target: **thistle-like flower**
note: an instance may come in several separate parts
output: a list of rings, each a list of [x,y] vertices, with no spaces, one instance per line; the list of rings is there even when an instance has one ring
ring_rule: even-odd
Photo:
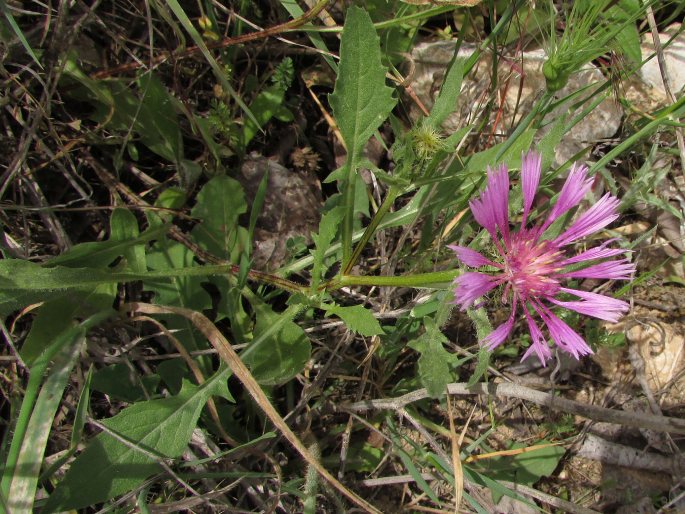
[[[565,280],[586,278],[624,280],[632,278],[636,267],[625,258],[612,260],[608,258],[624,254],[625,250],[607,247],[613,240],[571,256],[572,244],[602,229],[618,218],[619,199],[607,194],[575,219],[568,228],[556,237],[550,237],[545,232],[553,222],[579,204],[591,187],[593,181],[586,166],[574,164],[554,204],[542,222],[529,227],[528,222],[541,174],[541,157],[531,151],[522,158],[521,184],[523,199],[523,212],[519,230],[510,229],[509,208],[509,177],[507,167],[501,164],[496,170],[488,169],[487,185],[479,198],[472,200],[470,206],[474,218],[490,235],[499,257],[492,260],[472,249],[460,246],[449,246],[465,266],[484,270],[464,272],[455,279],[455,302],[464,310],[472,306],[480,297],[502,285],[502,303],[511,305],[511,314],[507,320],[480,342],[491,350],[503,343],[512,331],[520,308],[526,321],[533,342],[521,360],[535,352],[544,365],[551,356],[551,350],[535,318],[541,319],[557,347],[577,358],[593,353],[586,341],[550,310],[556,306],[614,323],[630,308],[626,302],[601,294],[565,287]]]

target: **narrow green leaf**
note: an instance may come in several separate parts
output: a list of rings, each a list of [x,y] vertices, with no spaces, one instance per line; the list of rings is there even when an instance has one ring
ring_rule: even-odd
[[[164,225],[151,228],[139,235],[128,237],[123,237],[122,227],[116,227],[117,234],[106,241],[89,242],[77,244],[65,253],[51,259],[44,264],[48,266],[88,267],[87,266],[106,268],[117,258],[128,253],[133,248],[143,245],[148,242],[160,238],[168,231],[169,226]],[[134,233],[133,228],[129,227],[126,231],[129,235]],[[118,220],[114,220],[115,225]]]
[[[514,491],[506,487],[496,480],[490,477],[490,473],[479,473],[475,471],[464,468],[465,477],[474,482],[483,486],[489,490],[492,496],[494,503],[498,503],[502,496],[506,496],[530,505],[530,501],[526,498],[518,494]],[[511,479],[512,477],[508,476],[504,479]]]
[[[0,304],[6,300],[4,296],[14,293],[33,292],[41,294],[72,290],[84,290],[94,285],[122,281],[128,277],[132,280],[139,280],[145,278],[145,274],[123,274],[112,273],[95,268],[69,268],[60,266],[52,267],[43,267],[38,264],[20,259],[5,259],[0,261],[0,293],[1,297]]]
[[[10,485],[13,480],[18,469],[18,461],[24,451],[25,437],[35,437],[35,433],[27,435],[30,423],[36,423],[38,418],[33,418],[34,408],[39,397],[39,391],[44,375],[51,365],[55,366],[60,359],[59,355],[64,355],[65,349],[69,347],[82,332],[99,324],[110,316],[111,312],[105,311],[89,317],[78,326],[72,326],[60,332],[56,332],[41,354],[36,358],[31,367],[20,410],[13,428],[12,441],[6,455],[1,483],[2,496],[8,498]],[[49,390],[48,395],[43,402],[42,413],[47,411],[51,401],[59,401],[59,397],[55,400],[55,390]],[[31,466],[33,461],[24,460],[22,467]],[[19,469],[20,474],[25,473]],[[26,477],[30,476],[27,471]],[[46,417],[42,415],[38,417]]]
[[[244,150],[252,140],[260,131],[260,127],[266,124],[270,119],[276,115],[283,106],[283,102],[285,97],[285,89],[276,83],[262,90],[251,103],[250,108],[259,123],[257,125],[249,119],[244,123],[242,142]]]
[[[185,382],[178,396],[138,403],[123,410],[117,415],[102,422],[109,429],[130,442],[126,445],[104,432],[95,437],[71,465],[64,478],[57,486],[43,512],[83,508],[104,501],[132,490],[150,476],[162,470],[158,463],[148,454],[152,453],[163,459],[175,458],[181,455],[191,437],[202,408],[213,394],[232,400],[226,384],[231,372],[225,367],[199,387]]]
[[[307,31],[307,36],[315,47],[320,50],[322,50],[321,56],[331,68],[335,72],[337,72],[338,67],[334,58],[330,55],[331,53],[320,33]],[[280,0],[281,5],[288,11],[293,18],[296,18],[301,16],[305,13],[298,4],[296,0]]]
[[[528,451],[514,456],[513,460],[519,472],[517,478],[521,478],[523,472],[528,475],[526,478],[528,484],[532,486],[536,482],[542,477],[550,476],[554,471],[558,465],[559,461],[566,452],[564,446],[543,446],[551,442],[546,440],[542,440],[537,443],[540,448]],[[512,448],[523,447],[528,446],[521,443],[516,443]]]
[[[635,22],[641,14],[642,8],[638,0],[619,0],[617,4],[610,7],[606,10],[604,14],[609,23],[624,24],[614,36],[615,41],[613,45],[634,65],[639,65],[642,61],[642,54],[640,40],[640,35]]]
[[[144,280],[144,288],[155,293],[154,302],[158,304],[182,307],[198,311],[211,308],[212,302],[208,292],[202,286],[204,277],[190,276],[176,276],[169,279]],[[156,243],[148,253],[148,265],[150,269],[159,271],[197,268],[195,260],[195,254],[184,245],[174,242],[165,241]],[[206,349],[209,345],[204,337],[199,336],[191,322],[184,317],[174,316],[163,316],[168,328],[180,330],[175,335],[184,345],[188,351],[194,351]],[[208,359],[201,358],[200,362],[208,366]]]
[[[127,147],[133,158],[137,152],[130,144],[129,137],[132,131],[144,145],[161,157],[173,163],[178,163],[183,156],[183,141],[175,107],[175,101],[156,75],[150,72],[141,76],[137,82],[136,89],[132,89],[128,81],[121,80],[99,81],[87,77],[78,66],[73,59],[66,68],[67,77],[78,82],[83,88],[69,88],[65,93],[82,101],[87,100],[95,107],[89,118],[112,129],[122,132],[126,137],[121,152]],[[121,159],[121,153],[115,159]]]
[[[63,297],[46,301],[37,310],[29,333],[20,350],[21,357],[30,368],[39,356],[45,351],[56,335],[72,327],[78,318],[83,319],[99,312],[112,308],[116,292],[116,283],[99,284],[90,290],[77,293],[62,293]]]
[[[52,366],[39,394],[29,420],[14,469],[6,468],[5,473],[13,473],[8,495],[10,512],[20,514],[33,512],[33,505],[41,467],[43,462],[43,455],[57,410],[70,373],[78,357],[85,340],[86,330],[83,324],[68,330],[57,337],[63,339],[62,348],[53,361]]]
[[[80,393],[73,424],[70,445],[70,449],[76,450],[77,447],[81,440],[89,411],[90,409],[90,401],[91,385],[93,374],[92,363],[86,376]]]
[[[144,144],[154,152],[172,162],[178,163],[183,157],[183,140],[180,127],[174,105],[173,98],[157,76],[151,72],[141,75],[137,82],[140,93],[140,106],[136,105],[136,111],[130,113],[131,121],[135,122],[133,126]]]
[[[489,480],[498,481],[506,481],[531,487],[543,477],[548,476],[555,470],[561,458],[565,453],[565,449],[560,446],[544,446],[550,442],[543,440],[538,443],[540,447],[512,456],[501,456],[492,458],[482,462],[478,466]],[[494,503],[498,502],[503,495],[511,496],[516,493],[501,485],[490,488]],[[527,447],[522,443],[513,443],[509,449],[517,449]]]
[[[396,451],[407,471],[412,477],[421,490],[433,501],[437,504],[440,500],[423,477],[421,473],[414,463],[412,457],[406,452],[400,448],[396,447]]]
[[[455,111],[457,103],[460,93],[463,76],[463,59],[454,59],[448,70],[439,94],[426,121],[434,128],[439,128],[440,126],[451,113]]]
[[[78,57],[76,52],[70,52],[66,59],[64,66],[64,76],[72,80],[81,85],[84,89],[80,91],[83,100],[100,103],[112,109],[114,105],[114,101],[111,91],[104,81],[100,81],[90,78],[80,67],[78,63]]]
[[[79,395],[79,399],[74,418],[69,448],[46,468],[44,468],[39,478],[39,482],[43,483],[51,479],[55,472],[63,466],[68,461],[69,461],[76,452],[82,437],[89,412],[91,390],[90,386],[92,378],[93,367],[91,366],[88,371],[82,388]]]
[[[331,305],[322,307],[329,313],[338,316],[345,324],[348,329],[362,336],[371,336],[385,333],[380,324],[371,311],[362,305],[346,306]]]
[[[270,168],[267,166],[257,189],[254,200],[252,203],[250,210],[250,217],[248,227],[248,240],[253,243],[254,240],[254,231],[260,214],[261,214],[264,203],[269,182],[270,172]],[[251,245],[247,245],[245,249],[248,259],[251,249]]]
[[[208,294],[199,287],[192,285],[194,280],[201,285],[202,278],[233,273],[227,265],[205,266],[196,266],[193,261],[194,255],[182,245],[176,243],[165,246],[159,243],[148,253],[148,263],[152,270],[144,273],[112,272],[96,268],[68,268],[59,266],[47,268],[31,262],[19,259],[0,259],[0,317],[31,303],[43,302],[58,298],[66,298],[68,294],[87,293],[99,284],[112,284],[143,280],[160,294],[167,294],[171,301],[175,301],[174,290],[185,287],[190,288],[189,298],[196,297],[195,303],[206,305],[197,310],[211,307]],[[203,304],[197,300],[206,301],[209,305]],[[179,266],[174,266],[174,262],[180,262]]]
[[[108,272],[92,268],[45,268],[35,263],[19,259],[2,259],[0,263],[0,317],[31,303],[46,301],[55,298],[63,298],[66,291],[86,293],[98,284],[116,282]]]
[[[340,62],[334,90],[329,99],[334,115],[348,152],[343,183],[343,205],[345,209],[345,216],[342,233],[343,263],[347,263],[351,252],[354,211],[354,204],[357,167],[365,144],[378,127],[388,116],[397,101],[392,96],[393,90],[385,85],[386,68],[381,63],[380,41],[369,15],[361,8],[354,6],[348,9],[344,27],[341,37]]]
[[[564,135],[568,132],[569,128],[567,125],[567,116],[562,113],[553,124],[551,128],[540,140],[536,146],[537,150],[541,155],[541,168],[543,171],[543,178],[544,176],[544,171],[549,169],[554,164],[556,148],[559,144]]]
[[[216,77],[220,82],[224,90],[229,93],[234,100],[251,120],[259,127],[259,123],[252,112],[232,87],[228,80],[224,71],[213,56],[211,54],[202,37],[195,28],[180,4],[177,0],[165,0],[167,4],[196,44],[212,69]]]
[[[112,213],[110,220],[110,241],[121,241],[136,240],[140,233],[137,219],[131,211],[127,209],[117,208]],[[145,247],[141,244],[137,244],[123,249],[123,254],[126,259],[128,269],[134,272],[143,272],[147,270],[145,258]]]
[[[0,9],[4,15],[12,29],[24,48],[30,56],[35,63],[43,70],[43,67],[35,53],[26,39],[24,35],[7,6],[5,0],[0,0]]]

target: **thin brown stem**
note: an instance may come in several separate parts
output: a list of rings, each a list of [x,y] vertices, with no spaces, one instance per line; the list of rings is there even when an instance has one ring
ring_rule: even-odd
[[[304,25],[313,19],[326,8],[330,0],[320,0],[315,6],[301,16],[286,22],[261,30],[223,39],[214,43],[209,43],[205,46],[210,50],[215,49],[220,49],[260,39],[271,37],[287,31],[296,29]],[[203,52],[199,46],[194,46],[180,51],[169,51],[163,52],[152,59],[147,63],[150,67],[154,67],[171,58],[177,59],[184,59]],[[105,70],[101,70],[91,75],[92,79],[100,79],[119,75],[132,72],[138,69],[146,63],[141,62],[133,62]]]

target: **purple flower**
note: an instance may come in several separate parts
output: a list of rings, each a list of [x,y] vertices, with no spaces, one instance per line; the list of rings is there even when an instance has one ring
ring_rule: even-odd
[[[565,287],[563,283],[569,279],[588,278],[622,280],[631,279],[635,266],[625,258],[606,260],[624,254],[625,250],[606,248],[614,239],[570,257],[567,253],[572,244],[604,228],[618,218],[619,199],[607,194],[579,216],[567,229],[553,239],[544,232],[561,216],[580,203],[593,184],[586,166],[577,164],[572,167],[559,195],[544,220],[529,228],[528,220],[541,177],[541,158],[536,152],[523,155],[521,181],[523,208],[520,228],[516,232],[510,228],[509,209],[509,179],[507,167],[501,164],[496,170],[488,169],[487,184],[480,197],[469,202],[474,219],[490,234],[499,257],[492,260],[469,248],[458,246],[450,246],[462,263],[473,268],[489,267],[488,271],[467,271],[455,279],[455,302],[464,310],[472,306],[479,298],[502,285],[502,303],[511,305],[511,314],[507,320],[481,341],[490,351],[505,341],[513,329],[518,309],[522,311],[533,342],[521,360],[535,353],[544,365],[552,355],[549,345],[536,320],[540,319],[547,329],[552,340],[560,349],[578,358],[593,352],[584,339],[552,312],[551,307],[556,306],[614,323],[630,308],[626,302],[604,295]]]

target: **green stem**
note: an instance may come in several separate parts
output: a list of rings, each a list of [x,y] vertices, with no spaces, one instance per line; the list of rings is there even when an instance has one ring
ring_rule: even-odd
[[[399,276],[367,276],[345,275],[341,276],[335,281],[328,284],[325,288],[329,291],[349,286],[371,286],[394,287],[411,287],[420,288],[443,289],[447,288],[459,272],[453,268],[449,270],[409,275]]]
[[[685,95],[673,103],[656,114],[656,118],[645,125],[637,132],[618,145],[606,154],[591,167],[590,171],[593,172],[608,164],[613,159],[633,146],[640,139],[646,137],[658,129],[660,125],[669,122],[683,114],[679,111],[685,107]]]
[[[464,65],[464,76],[466,76],[473,68],[480,58],[481,54],[495,39],[500,32],[502,32],[510,26],[510,21],[514,14],[523,3],[524,0],[518,0],[518,1],[510,3],[507,8],[502,14],[497,23],[490,33],[482,42],[475,51],[466,61]]]
[[[517,126],[501,147],[497,154],[495,160],[498,160],[514,144],[521,134],[529,128],[538,115],[546,110],[554,96],[550,92],[545,91],[539,101],[535,103],[533,108]]]
[[[356,160],[356,156],[350,153],[346,158],[346,178],[343,185],[342,202],[344,212],[342,224],[341,235],[343,263],[349,262],[351,256],[352,246],[352,239],[354,224],[354,211],[356,180],[356,170],[353,164]]]
[[[348,275],[358,260],[363,249],[366,245],[377,229],[380,223],[391,207],[396,199],[401,194],[402,190],[399,186],[391,186],[385,198],[379,208],[374,215],[370,223],[366,228],[360,240],[349,259],[343,267],[342,275]]]
[[[142,274],[124,273],[114,274],[114,278],[118,278],[122,281],[143,280],[154,278],[165,278],[195,276],[228,275],[237,275],[239,272],[239,267],[231,264],[225,265],[209,265],[147,272]],[[306,292],[307,287],[278,276],[254,270],[248,270],[248,278],[253,281],[272,285],[290,292],[301,293]]]

